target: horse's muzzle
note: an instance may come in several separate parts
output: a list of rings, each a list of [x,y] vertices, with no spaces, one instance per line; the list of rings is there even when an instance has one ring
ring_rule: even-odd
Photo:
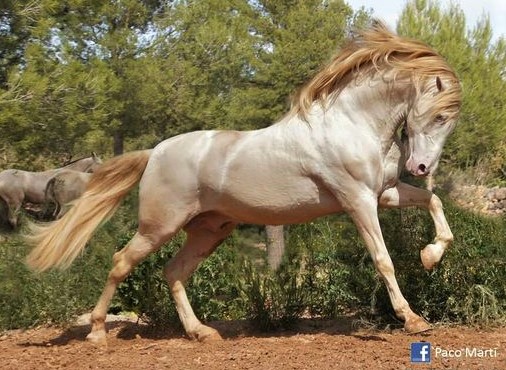
[[[406,162],[406,169],[413,175],[419,177],[424,177],[429,175],[430,173],[430,168],[426,165],[423,163],[416,164],[415,162],[410,159]]]

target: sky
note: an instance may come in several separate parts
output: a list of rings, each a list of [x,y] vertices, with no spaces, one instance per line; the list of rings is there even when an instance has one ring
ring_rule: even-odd
[[[454,0],[454,3],[458,4],[465,14],[468,27],[473,27],[483,14],[489,14],[493,32],[493,39],[496,39],[502,35],[506,39],[506,0]],[[355,10],[363,6],[367,9],[373,9],[374,16],[383,20],[394,30],[399,16],[408,0],[344,0]],[[439,0],[439,3],[444,7],[451,3],[451,0]]]

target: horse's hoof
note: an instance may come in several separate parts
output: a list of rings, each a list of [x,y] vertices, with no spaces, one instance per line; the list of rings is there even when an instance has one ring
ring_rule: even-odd
[[[444,248],[438,244],[428,244],[420,253],[420,257],[423,265],[425,269],[429,271],[433,269],[439,262],[444,252]]]
[[[222,340],[222,338],[218,331],[210,327],[203,325],[196,331],[196,332],[192,337],[197,339],[200,342],[205,342],[218,341]]]
[[[101,331],[93,331],[88,334],[86,338],[87,341],[97,346],[98,347],[107,347],[107,344],[106,335],[105,331],[99,330]]]
[[[426,332],[432,329],[430,325],[430,324],[420,317],[416,316],[418,317],[414,318],[405,321],[404,327],[405,331],[410,334],[414,334]]]

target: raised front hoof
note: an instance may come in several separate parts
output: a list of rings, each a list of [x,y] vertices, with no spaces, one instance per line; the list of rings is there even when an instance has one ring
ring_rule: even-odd
[[[409,334],[416,334],[426,332],[432,329],[431,325],[423,319],[422,318],[417,316],[417,317],[407,320],[406,321],[404,325],[404,330]]]
[[[200,325],[198,329],[193,332],[188,334],[192,339],[196,339],[200,342],[222,341],[222,336],[218,333],[218,331],[210,327],[204,325]]]
[[[438,244],[428,244],[420,253],[420,257],[423,265],[425,269],[429,271],[433,269],[440,261],[444,252],[444,248]]]
[[[87,341],[98,347],[107,347],[107,344],[106,335],[105,331],[99,330],[101,331],[93,331],[88,334],[86,338]]]

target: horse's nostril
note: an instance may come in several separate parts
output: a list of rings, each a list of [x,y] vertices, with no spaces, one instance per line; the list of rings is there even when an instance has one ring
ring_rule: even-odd
[[[418,167],[419,170],[423,173],[425,173],[427,168],[426,167],[424,164],[420,164]]]

